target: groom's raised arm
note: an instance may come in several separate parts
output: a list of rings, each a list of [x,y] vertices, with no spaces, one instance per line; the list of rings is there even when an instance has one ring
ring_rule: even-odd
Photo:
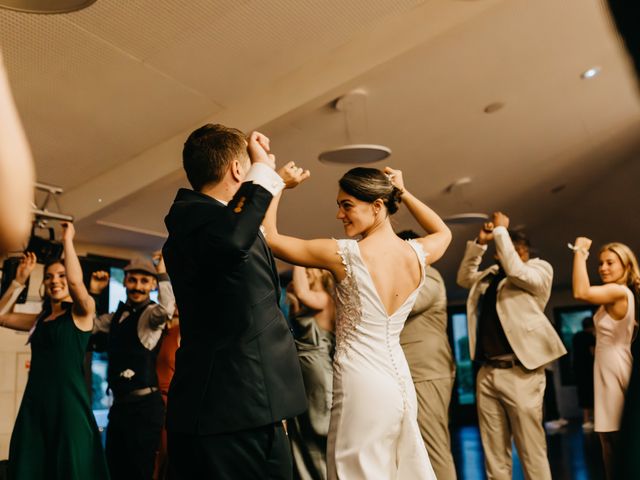
[[[245,260],[251,247],[255,241],[267,210],[274,196],[280,193],[284,186],[284,182],[275,170],[263,163],[254,163],[247,174],[244,182],[226,207],[221,210],[221,215],[207,226],[206,232],[202,239],[201,247],[204,251],[221,248],[225,255],[225,260],[233,263]]]

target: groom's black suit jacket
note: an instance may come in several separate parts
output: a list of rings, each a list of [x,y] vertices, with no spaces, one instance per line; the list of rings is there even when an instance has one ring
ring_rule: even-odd
[[[294,342],[286,321],[278,306],[280,290],[274,259],[259,229],[272,197],[266,189],[251,182],[245,182],[227,207],[206,195],[187,189],[180,189],[165,221],[170,236],[162,249],[180,313],[181,344],[176,354],[176,366],[168,397],[167,428],[172,432],[191,434],[211,434],[237,431],[265,425],[298,415],[306,409],[305,392]]]

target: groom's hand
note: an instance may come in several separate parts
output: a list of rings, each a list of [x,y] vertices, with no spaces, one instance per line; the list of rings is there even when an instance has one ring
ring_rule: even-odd
[[[297,166],[292,160],[285,165],[285,166],[278,170],[278,173],[283,180],[285,184],[286,189],[294,188],[311,176],[310,171]]]
[[[247,150],[251,163],[261,163],[265,164],[275,170],[275,156],[268,153],[270,150],[270,142],[268,137],[258,132],[252,132],[247,141]]]

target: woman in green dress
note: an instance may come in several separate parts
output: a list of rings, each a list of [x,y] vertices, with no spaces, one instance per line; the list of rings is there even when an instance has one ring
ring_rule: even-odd
[[[109,477],[98,429],[90,407],[89,397],[84,378],[83,360],[93,325],[95,304],[83,283],[81,267],[73,245],[74,229],[73,224],[63,224],[64,261],[55,261],[45,266],[43,283],[45,291],[43,310],[39,315],[12,313],[0,315],[0,325],[16,330],[29,331],[32,354],[29,377],[11,438],[9,454],[9,478],[18,480],[55,479],[101,480]]]

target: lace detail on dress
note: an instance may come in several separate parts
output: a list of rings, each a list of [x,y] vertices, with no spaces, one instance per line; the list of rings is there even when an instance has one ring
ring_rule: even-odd
[[[337,362],[342,354],[348,355],[349,344],[355,336],[356,329],[362,318],[362,306],[358,286],[353,270],[353,257],[354,253],[352,247],[351,240],[337,240],[339,250],[337,252],[340,256],[345,269],[346,275],[344,279],[336,284],[336,342],[335,359]]]

